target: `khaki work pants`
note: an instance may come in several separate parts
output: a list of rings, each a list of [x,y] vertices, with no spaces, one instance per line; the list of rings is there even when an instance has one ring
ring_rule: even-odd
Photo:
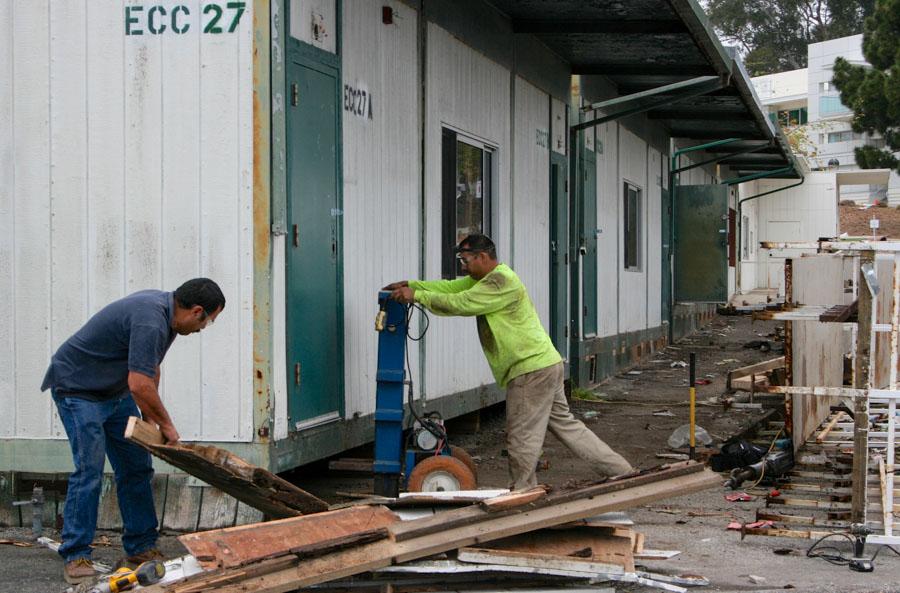
[[[570,412],[565,396],[563,362],[556,365],[521,375],[509,381],[507,395],[507,446],[509,457],[510,488],[515,490],[537,486],[536,469],[548,428],[568,449],[591,464],[596,472],[609,476],[624,474],[633,471],[631,464],[608,446]]]

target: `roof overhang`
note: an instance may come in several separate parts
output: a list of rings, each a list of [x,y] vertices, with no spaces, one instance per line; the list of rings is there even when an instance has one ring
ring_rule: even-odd
[[[890,180],[891,169],[870,169],[866,170],[850,171],[837,172],[835,176],[837,186],[856,185],[876,185],[888,187]]]
[[[703,141],[736,138],[732,148],[739,153],[750,144],[768,143],[768,149],[737,156],[724,162],[740,175],[791,168],[788,174],[779,173],[777,177],[801,177],[804,166],[795,159],[784,136],[770,119],[755,93],[748,74],[734,53],[720,43],[702,9],[695,0],[594,0],[490,0],[511,19],[515,33],[533,35],[570,65],[574,74],[585,76],[603,76],[615,86],[620,100],[607,101],[598,115],[607,119],[642,112],[668,129],[672,137]],[[701,93],[684,92],[684,84],[714,76],[722,82]]]

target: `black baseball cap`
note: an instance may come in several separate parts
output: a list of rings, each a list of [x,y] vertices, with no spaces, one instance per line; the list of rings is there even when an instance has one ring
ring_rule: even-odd
[[[455,253],[468,252],[489,252],[497,250],[493,242],[488,236],[481,234],[470,234],[461,241],[460,242],[455,249]]]

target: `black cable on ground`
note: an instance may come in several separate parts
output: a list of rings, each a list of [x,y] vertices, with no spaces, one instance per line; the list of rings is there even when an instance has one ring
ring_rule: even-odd
[[[855,539],[847,533],[843,532],[834,532],[821,537],[813,543],[807,551],[806,556],[810,558],[821,558],[832,564],[839,565],[850,565],[851,559],[846,557],[836,546],[820,546],[826,539],[834,537],[842,537],[848,540],[851,544],[851,546],[855,544]],[[889,545],[880,545],[869,560],[874,563],[882,549],[886,548],[900,556],[900,551]]]

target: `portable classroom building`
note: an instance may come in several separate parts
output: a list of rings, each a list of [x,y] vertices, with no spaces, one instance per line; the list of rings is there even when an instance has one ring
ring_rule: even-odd
[[[533,1],[204,0],[1,2],[0,72],[7,83],[0,94],[0,206],[0,344],[0,466],[5,500],[18,495],[16,476],[70,471],[69,447],[49,397],[38,389],[51,352],[95,311],[120,296],[142,288],[171,288],[198,274],[218,280],[229,302],[213,328],[198,337],[178,338],[163,364],[162,395],[184,439],[219,444],[257,464],[281,472],[372,440],[376,343],[372,326],[377,288],[394,279],[455,275],[450,246],[463,234],[479,229],[495,237],[501,257],[518,271],[577,383],[590,384],[651,351],[671,336],[674,322],[687,327],[710,307],[679,305],[672,274],[674,253],[671,191],[672,137],[683,147],[712,139],[764,143],[771,171],[792,174],[792,157],[752,96],[745,74],[716,40],[694,0],[641,0],[629,4]],[[483,360],[471,319],[439,319],[409,357],[417,404],[453,417],[503,400]],[[726,170],[710,153],[694,151],[680,159],[682,185],[715,183]],[[716,188],[716,204],[727,206],[728,194]],[[571,92],[572,74],[580,75],[578,93]],[[707,238],[722,243],[717,226]]]

